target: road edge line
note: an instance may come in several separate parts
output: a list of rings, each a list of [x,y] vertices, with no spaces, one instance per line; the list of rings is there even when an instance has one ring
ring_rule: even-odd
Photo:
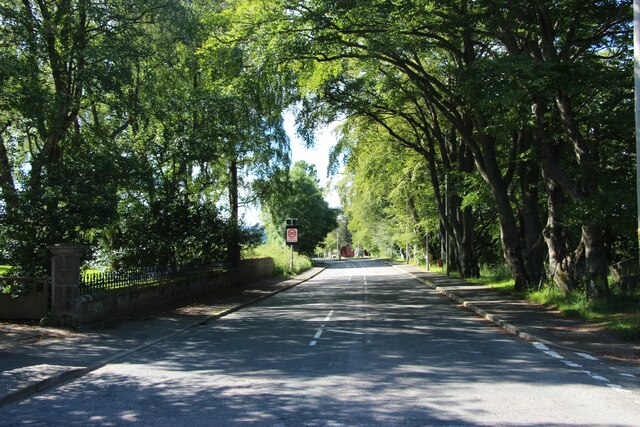
[[[426,279],[419,277],[410,271],[406,271],[394,264],[389,264],[397,270],[409,275],[415,279],[441,294],[446,296],[480,317],[485,319],[491,322],[507,332],[524,340],[531,342],[538,342],[561,349],[571,351],[579,351],[578,349],[561,345],[543,338],[537,336],[526,331],[521,328],[510,323],[464,299],[457,295],[453,292],[441,287],[437,286]]]

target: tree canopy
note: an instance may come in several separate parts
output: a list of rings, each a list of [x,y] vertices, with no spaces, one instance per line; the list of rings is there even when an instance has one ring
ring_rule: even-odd
[[[322,205],[314,171],[307,164],[290,167],[288,140],[282,126],[282,113],[289,105],[298,104],[297,130],[309,145],[318,126],[339,118],[345,123],[332,159],[345,158],[347,178],[342,185],[345,215],[355,242],[378,248],[412,243],[417,249],[437,251],[437,241],[424,242],[425,233],[450,241],[450,260],[463,277],[478,276],[480,264],[507,263],[519,289],[549,280],[565,291],[582,289],[591,297],[607,297],[607,265],[637,253],[634,176],[631,17],[631,0],[586,1],[418,0],[403,2],[339,0],[233,0],[213,2],[173,0],[158,4],[141,1],[0,1],[0,146],[1,238],[7,259],[29,272],[45,268],[46,245],[65,241],[84,242],[111,265],[148,264],[172,265],[222,257],[238,263],[241,245],[251,236],[239,215],[241,204],[261,200],[273,224],[281,224],[287,214],[301,219],[309,203],[315,216],[331,217]],[[316,244],[316,232],[335,220],[315,221],[309,216],[301,234]],[[286,212],[285,202],[296,205],[300,213]],[[285,200],[284,189],[297,200]]]
[[[428,169],[441,229],[454,242],[453,253],[465,277],[477,274],[478,234],[488,201],[495,214],[502,255],[512,271],[518,288],[537,285],[546,275],[565,291],[582,287],[592,297],[607,296],[607,264],[630,253],[610,251],[613,246],[636,249],[631,194],[617,194],[616,188],[632,188],[632,127],[619,124],[632,122],[630,1],[578,2],[573,1],[509,2],[492,0],[436,2],[429,0],[407,2],[297,1],[275,0],[239,8],[244,18],[237,31],[262,49],[274,51],[275,56],[295,62],[308,111],[300,118],[304,129],[339,116],[358,117],[390,134],[394,143],[421,154]],[[621,218],[630,240],[617,233],[608,220],[613,215]],[[485,188],[472,195],[466,188],[476,188],[479,181]],[[357,136],[358,143],[367,144],[370,139]],[[278,35],[278,45],[266,41]]]

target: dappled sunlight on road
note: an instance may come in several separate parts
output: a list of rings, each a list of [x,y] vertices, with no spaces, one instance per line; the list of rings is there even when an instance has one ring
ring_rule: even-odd
[[[456,425],[518,424],[615,425],[600,408],[625,408],[614,393],[584,375],[558,367],[526,343],[512,338],[443,300],[440,295],[424,287],[416,287],[391,269],[376,266],[377,276],[361,268],[333,268],[335,263],[322,275],[278,297],[194,329],[142,351],[58,389],[6,409],[0,414],[14,418],[17,424],[77,425],[92,424],[176,425],[195,424],[239,425]],[[558,401],[571,408],[594,408],[566,419],[557,419]],[[569,402],[567,386],[574,390]],[[628,420],[620,420],[620,425],[629,425]]]

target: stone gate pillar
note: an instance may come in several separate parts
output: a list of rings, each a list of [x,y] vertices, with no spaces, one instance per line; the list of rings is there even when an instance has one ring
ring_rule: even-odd
[[[68,244],[56,244],[48,248],[52,254],[52,269],[51,273],[52,281],[52,310],[54,318],[57,322],[63,325],[76,326],[77,308],[80,294],[78,287],[80,280],[80,259],[85,249],[84,245]]]

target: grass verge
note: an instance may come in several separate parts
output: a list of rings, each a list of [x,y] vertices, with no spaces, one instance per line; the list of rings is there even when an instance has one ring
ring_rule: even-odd
[[[583,292],[575,291],[565,295],[558,288],[550,287],[541,290],[528,293],[528,299],[533,302],[556,308],[561,312],[570,316],[589,320],[613,332],[621,338],[626,340],[640,342],[640,291],[635,292],[623,291],[614,284],[611,288],[611,296],[605,300],[589,300]]]
[[[307,257],[294,252],[293,269],[291,269],[291,253],[289,248],[284,248],[277,246],[267,244],[256,247],[246,251],[243,256],[247,258],[258,257],[271,257],[274,261],[274,274],[280,277],[284,277],[301,273],[313,267],[311,260]]]
[[[616,284],[611,284],[611,296],[605,300],[589,300],[583,292],[577,291],[565,294],[557,287],[549,286],[539,290],[532,290],[518,293],[514,289],[514,280],[505,270],[483,270],[481,278],[474,281],[506,293],[514,294],[535,303],[554,308],[568,316],[589,320],[614,333],[622,339],[630,341],[640,342],[640,289],[633,292],[623,290]]]

